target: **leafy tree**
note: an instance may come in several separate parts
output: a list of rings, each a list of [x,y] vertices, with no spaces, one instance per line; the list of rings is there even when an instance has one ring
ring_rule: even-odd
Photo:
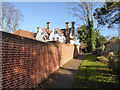
[[[89,51],[91,52],[95,50],[96,41],[95,43],[96,37],[93,24],[93,19],[90,20],[92,21],[88,20],[88,29],[89,35],[90,41],[89,39],[88,47],[86,48],[91,49]]]
[[[23,16],[20,10],[15,8],[15,6],[10,3],[4,2],[2,4],[2,14],[0,19],[1,23],[0,26],[2,31],[9,32],[13,32],[18,28],[20,23],[23,19]]]
[[[99,8],[96,9],[94,13],[94,16],[97,21],[100,25],[104,25],[109,24],[108,27],[109,28],[113,26],[113,24],[118,24],[120,19],[120,17],[119,13],[120,15],[119,10],[120,2],[106,2],[104,6],[103,4],[103,7]]]
[[[105,41],[106,43],[106,36],[105,38],[102,34],[101,36],[100,33],[98,29],[94,29],[94,33],[90,28],[90,26],[82,25],[83,26],[79,27],[77,33],[78,31],[78,38],[80,41],[82,47],[84,42],[85,43],[87,44],[87,48],[86,48],[88,52],[91,52],[97,49],[101,47],[103,47],[104,43]],[[92,46],[92,43],[94,43],[94,50],[93,50]],[[93,38],[91,38],[91,34],[93,33]]]
[[[87,41],[86,41],[88,37],[88,33],[87,28],[85,25],[80,26],[82,27],[78,27],[78,31],[76,32],[80,35],[78,37],[80,40],[81,41],[85,43],[87,43]]]
[[[95,44],[96,46],[95,42],[96,43],[95,39],[96,41],[95,31],[94,33],[94,28],[90,28],[92,27],[90,20],[88,23],[88,25],[82,25],[82,26],[78,28],[78,39],[80,39],[81,47],[85,46],[84,45],[83,43],[86,43],[87,45],[87,51],[90,52],[94,51],[95,49]]]
[[[83,25],[80,27],[79,26],[77,30],[78,36],[79,41],[80,39],[81,47],[84,47],[84,43],[87,43],[88,37],[88,33],[87,26]]]

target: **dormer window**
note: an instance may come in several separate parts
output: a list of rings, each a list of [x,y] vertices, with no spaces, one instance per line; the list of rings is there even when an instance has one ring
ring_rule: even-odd
[[[59,41],[59,37],[57,37],[57,41]]]
[[[43,37],[43,40],[45,40],[45,37]]]
[[[54,34],[57,34],[57,31],[54,31]]]

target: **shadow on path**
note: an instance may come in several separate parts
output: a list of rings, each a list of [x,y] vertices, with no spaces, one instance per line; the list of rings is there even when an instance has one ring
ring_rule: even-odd
[[[86,55],[78,55],[77,57],[69,61],[64,65],[58,69],[55,73],[51,74],[48,78],[41,83],[40,84],[38,88],[71,88],[74,81],[74,76],[77,72],[78,68],[81,64],[84,59],[85,59]]]

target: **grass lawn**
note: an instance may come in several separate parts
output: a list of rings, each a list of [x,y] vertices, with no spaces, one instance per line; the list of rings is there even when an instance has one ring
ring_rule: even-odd
[[[109,69],[107,64],[106,64],[96,61],[96,56],[91,54],[87,54],[87,56],[80,67],[79,66],[78,72],[75,77],[75,82],[73,84],[73,88],[117,88],[116,82],[117,83],[115,79],[117,77],[111,72],[113,71]]]

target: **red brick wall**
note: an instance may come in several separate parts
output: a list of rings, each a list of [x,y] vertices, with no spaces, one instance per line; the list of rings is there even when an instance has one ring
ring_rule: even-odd
[[[1,68],[3,69],[0,69],[2,73],[0,75],[0,83],[2,87],[0,88],[29,88],[34,87],[46,78],[52,73],[58,69],[58,68],[64,64],[69,60],[76,56],[77,56],[79,51],[75,51],[78,50],[74,48],[75,46],[76,45],[64,44],[60,44],[56,42],[43,43],[43,42],[38,41],[26,38],[11,34],[3,32],[0,32],[2,37],[0,40],[1,41],[0,48],[0,60]],[[78,49],[78,46],[77,47]]]

